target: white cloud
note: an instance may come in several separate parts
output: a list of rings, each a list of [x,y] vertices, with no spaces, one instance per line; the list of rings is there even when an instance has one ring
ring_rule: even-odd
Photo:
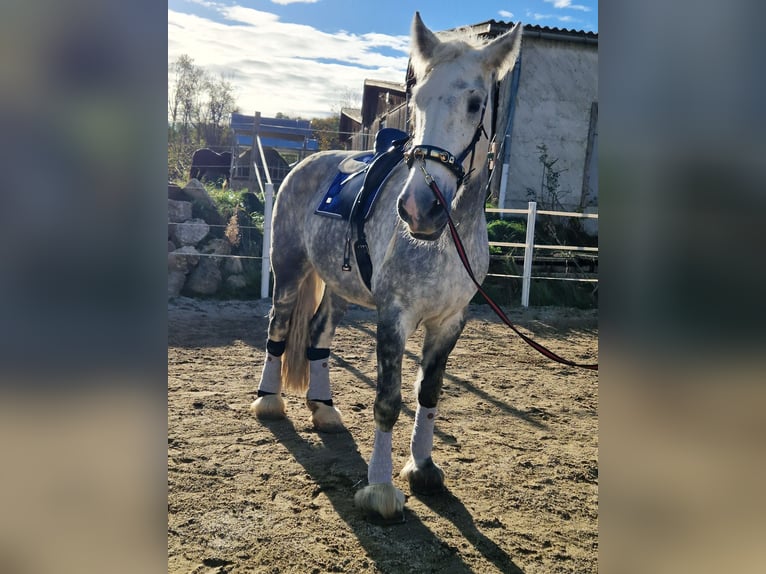
[[[592,11],[589,7],[582,5],[576,4],[572,4],[572,0],[543,0],[547,3],[552,4],[556,8],[565,8],[587,12]]]
[[[501,17],[510,19],[513,18],[513,13],[510,12],[506,10],[500,10],[498,13]]]
[[[308,4],[315,3],[319,0],[271,0],[272,3],[280,5],[287,5],[297,3],[306,3]]]
[[[584,21],[580,19],[567,15],[561,16],[554,14],[546,14],[534,12],[527,10],[526,13],[526,17],[533,21],[555,20],[559,22],[570,24],[577,23],[583,23]],[[590,25],[586,28],[593,28]]]
[[[220,5],[216,2],[214,2],[207,0],[186,0],[186,2],[187,2],[204,6],[204,7],[213,8]]]
[[[237,6],[217,5],[217,9],[224,21],[215,21],[194,15],[168,10],[168,63],[172,63],[182,54],[188,54],[196,64],[215,74],[223,73],[232,84],[242,113],[251,114],[259,110],[264,116],[274,116],[278,111],[293,116],[313,117],[327,116],[349,90],[361,90],[365,78],[404,82],[408,56],[409,37],[404,36],[390,36],[372,33],[359,35],[343,31],[331,34],[303,25],[281,22],[275,14]]]

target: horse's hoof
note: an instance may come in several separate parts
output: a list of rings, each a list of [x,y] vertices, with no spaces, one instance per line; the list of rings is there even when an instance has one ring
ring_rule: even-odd
[[[312,412],[312,423],[317,431],[329,433],[340,433],[346,430],[340,413],[334,406],[330,406],[318,401],[307,400],[306,404]]]
[[[430,457],[419,466],[411,456],[400,474],[400,478],[408,480],[412,492],[423,495],[429,495],[439,493],[444,491],[444,473],[440,467],[436,465]]]
[[[272,420],[275,419],[282,419],[286,417],[286,412],[284,400],[279,394],[263,395],[256,399],[250,406],[249,410],[259,418]]]
[[[395,522],[403,521],[403,510],[405,499],[404,494],[390,483],[380,483],[367,486],[355,493],[355,503],[370,521],[376,521]]]

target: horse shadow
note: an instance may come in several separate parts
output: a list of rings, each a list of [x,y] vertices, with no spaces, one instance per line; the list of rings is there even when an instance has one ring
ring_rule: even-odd
[[[321,451],[300,435],[291,421],[283,419],[276,421],[261,421],[264,425],[304,469],[316,486],[314,492],[324,494],[337,514],[349,527],[369,557],[381,572],[397,572],[407,568],[406,556],[391,552],[391,538],[432,548],[446,545],[405,505],[403,521],[386,526],[373,527],[362,515],[356,507],[353,500],[355,492],[366,482],[367,464],[363,458],[351,433],[347,432],[335,434],[317,433],[323,445]],[[424,502],[436,513],[452,522],[486,559],[505,572],[524,574],[506,553],[477,529],[472,517],[460,500],[450,493],[444,498],[437,497]],[[446,571],[458,573],[470,573],[474,570],[466,564],[457,552],[439,558],[440,566]]]
[[[502,411],[521,420],[539,430],[547,430],[548,426],[534,418],[534,414],[517,409],[492,396],[472,383],[446,371],[444,375],[444,379],[471,393],[482,400],[496,407]],[[377,384],[333,352],[333,358],[338,366],[347,370],[374,389]],[[356,324],[350,324],[348,327],[367,335],[375,340],[376,336],[375,332],[364,325]],[[420,356],[406,349],[404,355],[419,364]],[[402,405],[402,411],[414,419],[414,412]]]
[[[415,495],[419,501],[431,510],[443,518],[450,521],[461,533],[488,561],[492,563],[502,572],[509,574],[524,574],[522,570],[513,562],[509,555],[492,540],[478,529],[472,516],[460,499],[446,488],[442,493],[435,495]]]

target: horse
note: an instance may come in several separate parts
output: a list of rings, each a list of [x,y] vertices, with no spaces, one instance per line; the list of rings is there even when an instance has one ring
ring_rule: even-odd
[[[224,187],[229,186],[232,152],[226,152],[218,153],[208,148],[196,149],[192,156],[192,165],[190,171],[190,178],[200,180],[205,179],[216,182],[223,180]]]
[[[303,394],[315,428],[322,432],[344,432],[341,414],[333,404],[330,384],[329,355],[334,332],[349,303],[377,310],[377,374],[373,450],[368,466],[367,484],[355,493],[355,504],[366,517],[395,520],[403,515],[405,495],[393,485],[392,430],[401,412],[402,359],[407,339],[421,325],[424,330],[422,358],[415,383],[417,405],[410,445],[411,456],[399,475],[415,494],[444,491],[444,473],[431,457],[438,402],[447,361],[465,325],[465,310],[476,290],[445,230],[449,215],[458,229],[476,278],[482,282],[489,267],[488,238],[484,210],[489,146],[484,128],[485,110],[492,110],[498,68],[506,64],[511,69],[520,52],[522,25],[485,44],[465,31],[437,35],[426,27],[417,11],[411,25],[411,64],[416,80],[410,104],[414,125],[409,149],[381,186],[375,208],[365,224],[372,275],[368,289],[356,264],[351,272],[341,267],[349,222],[316,215],[315,209],[338,172],[338,165],[354,152],[330,151],[317,153],[300,162],[283,182],[274,206],[271,259],[274,281],[265,355],[257,395],[249,410],[261,419],[278,419],[286,416],[282,390]],[[445,203],[436,198],[433,185],[440,190]]]

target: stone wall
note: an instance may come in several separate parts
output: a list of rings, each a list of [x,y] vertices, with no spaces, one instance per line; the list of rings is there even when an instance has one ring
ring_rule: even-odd
[[[253,250],[253,242],[243,242],[239,227],[241,219],[234,215],[227,224],[202,184],[193,178],[184,188],[170,184],[168,188],[168,299],[182,294],[188,296],[209,296],[224,293],[237,295],[249,286],[242,260],[230,256]]]

